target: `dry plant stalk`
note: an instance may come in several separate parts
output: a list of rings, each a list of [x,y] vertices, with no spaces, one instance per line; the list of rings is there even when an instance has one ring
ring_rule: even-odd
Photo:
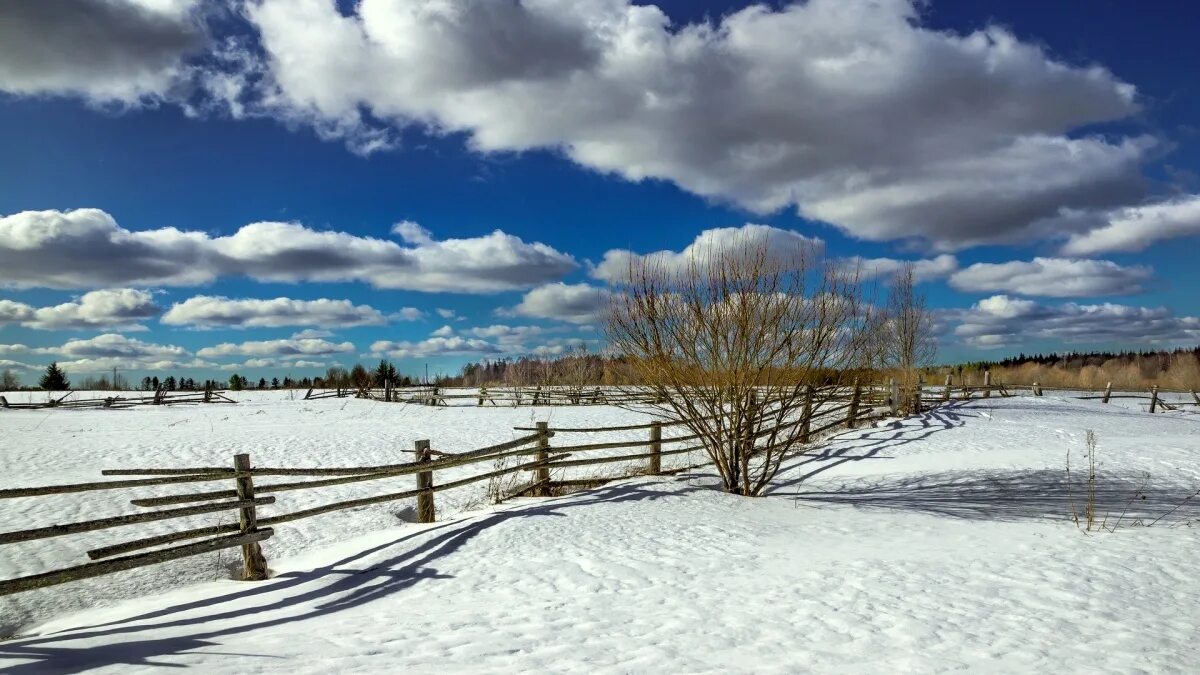
[[[699,438],[729,493],[758,496],[777,473],[784,457],[802,445],[806,393],[813,387],[811,409],[817,410],[835,395],[834,386],[851,377],[851,369],[860,365],[868,341],[858,276],[840,271],[830,263],[815,264],[815,251],[798,245],[783,251],[777,243],[743,237],[729,244],[709,247],[681,263],[655,256],[631,259],[627,277],[614,294],[606,318],[606,336],[611,349],[626,359],[639,384],[625,393],[652,394],[654,410],[662,419],[681,422]]]

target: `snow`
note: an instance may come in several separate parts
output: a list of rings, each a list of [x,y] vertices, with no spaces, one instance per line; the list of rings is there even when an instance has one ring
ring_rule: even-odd
[[[720,493],[706,470],[675,477],[633,479],[567,496],[484,506],[470,490],[437,494],[440,523],[419,526],[394,517],[403,504],[337,513],[281,528],[265,547],[275,577],[259,583],[229,581],[218,566],[195,559],[8,598],[0,608],[23,636],[0,644],[0,667],[9,672],[121,671],[190,666],[209,672],[490,672],[523,670],[563,672],[1196,672],[1200,665],[1195,552],[1200,541],[1200,505],[1194,500],[1147,528],[1200,486],[1196,457],[1200,415],[1183,412],[1149,415],[1137,409],[1048,396],[955,402],[923,416],[840,433],[808,455],[791,459],[770,496],[750,500]],[[551,416],[552,427],[637,423],[644,416],[610,407],[442,409],[346,400],[290,401],[276,393],[254,394],[236,407],[4,413],[3,486],[94,478],[96,466],[227,462],[232,452],[249,450],[257,463],[331,466],[403,461],[400,451],[424,436],[446,449],[463,450],[512,438],[511,427]],[[1115,533],[1082,533],[1072,524],[1063,475],[1068,448],[1079,471],[1087,428],[1099,437],[1101,512],[1127,513]],[[0,575],[7,578],[83,556],[73,537],[41,541],[19,556],[0,548]],[[113,511],[115,500],[86,492],[71,512],[37,511],[35,498],[5,504],[3,529]],[[1147,498],[1130,501],[1139,486]]]

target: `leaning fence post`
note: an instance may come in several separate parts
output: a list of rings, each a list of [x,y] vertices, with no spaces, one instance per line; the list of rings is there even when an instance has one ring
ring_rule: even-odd
[[[650,444],[649,473],[656,476],[661,474],[661,422],[656,421],[651,423],[650,432]]]
[[[1158,403],[1158,385],[1151,386],[1151,400],[1149,412],[1153,414],[1156,410]]]
[[[1038,382],[1033,382],[1033,392],[1034,396],[1038,396],[1039,397],[1043,395],[1041,387]]]
[[[855,378],[847,417],[846,426],[849,430],[855,428],[861,396],[861,387],[858,379]]]
[[[1190,392],[1194,400],[1197,405],[1200,405],[1200,397],[1195,390],[1191,390]]]
[[[898,413],[899,397],[898,385],[895,379],[891,377],[890,381],[889,402],[892,415],[896,415]]]
[[[801,423],[800,437],[799,439],[801,443],[808,443],[810,439],[813,397],[813,389],[812,385],[807,385],[804,396]]]
[[[537,496],[549,496],[549,467],[546,463],[548,459],[549,441],[548,422],[537,422],[536,426],[539,437],[537,443],[537,451],[534,460],[539,463],[534,475],[535,483],[533,494]]]
[[[252,478],[249,473],[251,467],[249,454],[236,454],[234,460],[237,499],[241,501],[249,501],[250,504],[239,509],[240,532],[245,535],[257,531],[256,509],[253,502],[255,498]],[[243,580],[253,581],[264,580],[268,575],[267,564],[258,541],[242,545],[243,561]]]
[[[433,492],[430,490],[433,486],[433,470],[427,470],[416,474],[417,489],[422,491],[417,496],[417,518],[419,523],[434,523],[436,516]],[[416,440],[414,446],[418,463],[425,464],[432,462],[432,454],[429,440]]]
[[[990,370],[985,370],[984,375],[984,385],[983,398],[990,398],[991,379],[991,375]]]
[[[1111,395],[1112,391],[1112,382],[1107,382],[1102,402],[1106,404],[1110,402]]]

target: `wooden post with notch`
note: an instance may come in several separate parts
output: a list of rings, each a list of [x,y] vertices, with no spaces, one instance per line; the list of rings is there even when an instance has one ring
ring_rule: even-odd
[[[800,436],[800,443],[808,443],[810,439],[811,424],[813,403],[813,389],[812,385],[807,385],[805,391],[803,402]]]
[[[657,476],[661,474],[661,433],[662,427],[660,422],[655,421],[651,423],[650,432],[650,443],[649,474]]]
[[[922,394],[922,385],[920,377],[918,376],[913,390],[911,411],[918,415],[922,413],[922,402],[921,398]]]
[[[257,523],[256,508],[253,503],[255,497],[252,478],[249,473],[251,467],[249,454],[238,454],[233,457],[236,474],[236,491],[238,499],[252,502],[247,506],[239,509],[240,533],[244,535],[257,532]],[[268,573],[267,564],[259,542],[253,542],[242,545],[243,563],[243,580],[252,581],[266,580]]]
[[[541,463],[534,472],[535,486],[533,493],[536,496],[549,496],[549,484],[550,472],[549,468],[545,463],[548,459],[549,441],[548,422],[536,422],[536,428],[539,435],[535,460]]]
[[[950,399],[952,386],[952,377],[954,376],[948,374],[945,379],[945,383],[944,388],[942,394],[942,400],[947,403]]]
[[[1158,406],[1158,386],[1156,385],[1151,387],[1151,401],[1149,411],[1151,414],[1155,413]]]
[[[889,385],[889,404],[892,416],[898,414],[899,400],[899,394],[897,382],[894,378],[891,378]]]
[[[848,411],[846,423],[846,428],[851,429],[855,428],[858,414],[862,390],[859,380],[855,378]]]
[[[1102,401],[1102,403],[1108,404],[1110,401],[1112,390],[1112,385],[1111,381],[1107,382]]]
[[[417,496],[417,519],[419,523],[434,523],[436,516],[433,492],[429,490],[433,487],[433,470],[416,473],[417,490],[423,490]],[[432,462],[432,456],[429,440],[417,440],[414,444],[417,462],[423,464]]]
[[[990,398],[991,388],[991,375],[990,370],[985,370],[984,375],[984,383],[983,398]]]
[[[1032,386],[1033,388],[1033,394],[1038,397],[1043,396],[1042,391],[1040,383],[1034,382]]]

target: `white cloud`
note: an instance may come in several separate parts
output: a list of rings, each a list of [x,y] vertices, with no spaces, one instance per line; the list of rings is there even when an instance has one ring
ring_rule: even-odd
[[[387,320],[381,312],[367,305],[354,305],[348,300],[319,299],[315,300],[298,300],[282,297],[271,299],[231,299],[219,296],[195,296],[172,306],[161,319],[163,324],[206,328],[221,327],[247,328],[258,327],[302,326],[348,327],[385,324]]]
[[[803,216],[829,221],[854,236],[877,240],[920,236],[947,248],[1022,237],[1032,225],[1069,208],[1107,208],[1141,195],[1140,164],[1155,143],[1147,138],[1119,139],[1068,134],[1089,124],[1125,118],[1138,112],[1135,89],[1101,67],[1067,65],[996,25],[966,34],[925,28],[916,0],[811,0],[774,10],[760,3],[710,23],[674,24],[659,8],[626,0],[409,2],[370,0],[339,9],[333,0],[259,0],[248,5],[247,16],[258,33],[266,58],[257,107],[261,113],[312,124],[324,137],[342,137],[360,153],[397,146],[401,128],[415,125],[436,133],[465,133],[472,148],[484,152],[555,148],[580,165],[633,180],[663,178],[699,195],[729,200],[763,213],[793,205]]]
[[[1078,297],[1134,294],[1142,291],[1144,282],[1152,277],[1152,268],[1141,266],[1125,267],[1110,261],[1100,260],[1037,257],[1030,261],[1014,261],[1002,263],[980,263],[974,264],[952,275],[949,283],[958,290],[974,292],[1005,292],[1025,295],[1055,297]]]
[[[551,319],[581,324],[597,320],[607,303],[610,293],[607,289],[592,286],[586,283],[568,284],[558,282],[537,287],[527,292],[515,307],[498,310],[499,315]]]
[[[930,281],[947,277],[958,269],[958,261],[953,255],[943,254],[932,259],[904,260],[889,258],[864,258],[856,255],[838,260],[841,269],[857,272],[859,279],[866,280],[881,277],[889,279],[902,270],[905,264],[912,264],[915,279],[918,283]]]
[[[435,311],[441,318],[446,319],[453,319],[457,318],[457,314],[455,310],[443,308],[437,308]]]
[[[1103,218],[1105,224],[1085,232],[1072,235],[1063,247],[1063,253],[1071,255],[1092,255],[1103,252],[1122,251],[1140,251],[1159,241],[1174,238],[1200,235],[1200,195],[1189,195],[1147,205],[1119,209]]]
[[[291,335],[292,339],[325,338],[334,336],[333,332],[328,330],[314,329],[304,329]]]
[[[0,370],[7,369],[30,370],[40,370],[42,366],[33,365],[12,360],[0,359]]]
[[[0,300],[0,325],[12,323],[40,330],[91,329],[126,330],[146,330],[139,322],[157,315],[161,310],[149,292],[131,289],[114,289],[88,292],[77,300],[53,306],[37,308],[5,300]]]
[[[1194,344],[1200,340],[1200,318],[1192,316],[1176,316],[1165,307],[1151,308],[1107,303],[1091,305],[1072,303],[1050,305],[998,295],[982,300],[967,310],[954,310],[944,313],[943,320],[956,326],[952,332],[965,343],[983,348],[1019,345],[1034,340],[1062,342],[1067,344],[1108,343],[1170,345]]]
[[[499,347],[484,340],[457,336],[435,336],[418,342],[400,341],[377,341],[370,346],[372,354],[396,358],[416,358],[438,356],[495,354],[503,352]]]
[[[0,218],[0,267],[6,271],[1,284],[18,287],[79,288],[120,284],[186,286],[208,283],[222,276],[247,276],[257,280],[281,282],[320,281],[358,281],[382,288],[437,292],[488,293],[525,288],[560,277],[578,266],[572,257],[541,243],[529,243],[498,230],[481,237],[426,242],[405,247],[393,241],[332,231],[316,231],[297,223],[262,222],[245,225],[229,236],[212,237],[202,232],[186,232],[171,228],[133,232],[119,226],[109,214],[95,208],[69,211],[27,211]]]
[[[454,334],[454,329],[448,325],[444,325],[438,329],[434,330],[431,334],[431,336],[436,337],[448,337]]]
[[[334,343],[323,339],[311,338],[297,338],[259,341],[248,341],[240,343],[224,343],[198,350],[196,355],[207,358],[235,355],[239,356],[260,357],[319,356],[353,352],[355,347],[349,342]]]
[[[821,239],[806,236],[796,232],[759,224],[747,224],[741,227],[714,228],[702,231],[689,245],[679,252],[665,250],[642,255],[628,250],[613,249],[606,252],[601,262],[590,271],[593,278],[616,284],[622,283],[627,279],[631,265],[643,261],[651,263],[664,273],[673,274],[685,271],[690,261],[702,266],[712,260],[714,256],[724,251],[736,250],[740,247],[764,245],[785,260],[800,254],[806,254],[822,248],[823,244]]]
[[[417,321],[425,318],[426,314],[425,312],[417,308],[411,307],[404,307],[391,314],[390,318],[394,320],[403,321]]]
[[[0,3],[0,91],[26,96],[49,95],[76,95],[97,103],[118,103],[130,105],[161,100],[182,82],[189,70],[183,62],[184,56],[202,46],[206,39],[200,20],[193,16],[194,1],[144,0],[57,0]]]

